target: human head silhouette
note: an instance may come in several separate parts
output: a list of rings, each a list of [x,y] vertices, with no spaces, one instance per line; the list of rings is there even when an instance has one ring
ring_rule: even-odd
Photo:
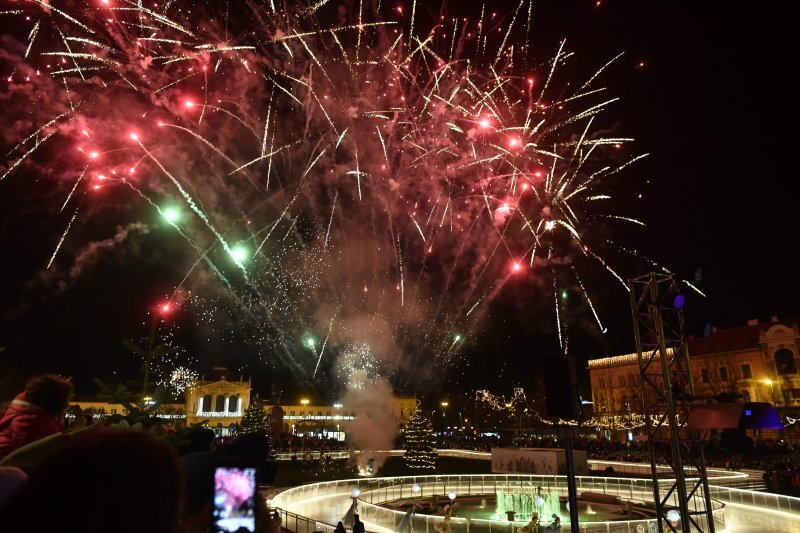
[[[79,531],[86,533],[98,533],[112,531],[119,533],[172,533],[177,524],[181,487],[178,465],[174,451],[166,442],[145,431],[99,429],[73,438],[63,449],[44,461],[28,480],[6,503],[0,513],[0,522],[6,531]],[[147,512],[119,513],[119,502],[134,502]],[[79,512],[86,508],[87,502],[91,502],[92,512]]]
[[[46,375],[37,376],[27,381],[25,389],[25,400],[39,407],[48,414],[55,416],[59,416],[63,414],[69,402],[69,398],[73,391],[73,383],[67,378],[51,374]]]

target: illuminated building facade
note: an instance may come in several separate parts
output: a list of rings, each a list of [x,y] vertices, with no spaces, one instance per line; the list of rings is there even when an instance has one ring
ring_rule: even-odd
[[[158,412],[161,417],[175,419],[176,425],[204,424],[220,435],[225,436],[235,431],[250,403],[252,384],[250,379],[229,380],[226,368],[215,368],[211,373],[202,376],[199,381],[185,390],[185,404],[162,404]],[[349,424],[359,416],[358,409],[339,403],[324,405],[313,403],[309,398],[301,398],[297,404],[278,404],[264,403],[264,410],[271,418],[271,425],[274,433],[284,432],[290,434],[324,436],[344,440]],[[87,399],[86,401],[75,401],[86,413],[98,417],[127,414],[125,406]],[[390,407],[400,428],[404,428],[417,403],[416,398],[400,396],[392,398]]]
[[[688,346],[697,401],[708,403],[715,401],[758,401],[772,403],[781,415],[797,418],[800,408],[800,327],[800,317],[787,317],[781,320],[773,316],[769,322],[749,321],[746,326],[723,329],[713,329],[709,338],[689,338]],[[588,360],[595,416],[621,416],[642,413],[640,379],[636,353]]]
[[[204,376],[191,388],[185,390],[187,421],[188,425],[205,422],[218,433],[224,435],[229,434],[240,423],[245,409],[250,405],[251,379],[245,380],[241,377],[236,381],[228,380],[226,369],[222,368],[216,368],[208,377]]]

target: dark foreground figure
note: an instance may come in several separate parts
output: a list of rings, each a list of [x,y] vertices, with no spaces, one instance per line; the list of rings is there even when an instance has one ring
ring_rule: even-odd
[[[64,445],[42,458],[41,462],[26,470],[4,468],[0,473],[0,532],[119,533],[205,533],[210,530],[213,498],[213,469],[220,457],[249,459],[267,456],[268,442],[262,435],[245,435],[214,451],[203,450],[190,452],[179,458],[173,447],[159,437],[145,431],[98,428],[92,431],[72,435]],[[258,532],[271,531],[274,521],[268,519],[262,498],[256,497],[259,520]],[[269,466],[259,466],[259,471],[269,470]]]
[[[181,479],[175,454],[168,444],[145,432],[101,429],[74,439],[60,451],[43,462],[23,485],[13,494],[0,511],[0,521],[3,531],[13,532],[34,531],[137,532],[168,533],[176,530],[181,490]]]

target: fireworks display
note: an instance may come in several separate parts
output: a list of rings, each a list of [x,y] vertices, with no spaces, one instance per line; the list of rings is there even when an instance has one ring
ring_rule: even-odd
[[[373,382],[375,379],[383,374],[380,367],[380,363],[375,357],[366,343],[360,343],[354,342],[343,346],[340,352],[335,370],[338,375],[339,382],[348,384],[349,388],[361,389]]]
[[[566,43],[537,53],[528,46],[533,6],[526,0],[503,20],[484,8],[476,19],[424,19],[416,2],[404,7],[367,2],[261,2],[237,3],[109,0],[51,1],[3,2],[3,43],[0,60],[4,78],[3,141],[7,147],[0,180],[25,179],[25,173],[43,176],[38,184],[69,221],[54,233],[54,249],[41,263],[74,279],[87,250],[115,253],[161,224],[174,268],[171,288],[199,323],[225,333],[236,332],[259,350],[263,362],[277,361],[307,379],[336,364],[341,372],[382,372],[396,383],[407,383],[434,365],[454,361],[465,342],[474,337],[491,302],[517,276],[535,277],[540,300],[548,302],[563,350],[568,350],[562,292],[571,291],[603,332],[601,313],[582,279],[583,272],[602,272],[614,284],[626,285],[601,250],[633,254],[609,239],[610,230],[643,224],[610,204],[617,181],[639,157],[621,148],[631,139],[610,130],[613,119],[598,119],[616,100],[601,84],[617,57],[592,67],[577,65]],[[102,236],[90,221],[101,214],[108,223]],[[179,368],[169,381],[184,383],[192,374]]]
[[[168,380],[157,382],[157,385],[165,388],[169,391],[173,392],[175,396],[182,394],[185,390],[193,387],[199,379],[199,376],[197,372],[187,367],[178,366],[171,370]]]

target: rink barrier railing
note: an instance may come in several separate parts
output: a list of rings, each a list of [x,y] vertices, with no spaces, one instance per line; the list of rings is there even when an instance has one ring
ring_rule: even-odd
[[[588,466],[592,471],[605,472],[608,467],[612,467],[615,473],[623,473],[650,476],[651,472],[649,463],[638,463],[588,459]],[[320,455],[329,456],[333,459],[345,459],[365,453],[360,451],[333,451],[329,452],[312,451],[308,452],[282,453],[277,455],[278,460],[287,461],[294,457],[299,460],[303,459],[306,453],[310,456],[311,460],[319,460]],[[741,482],[748,479],[748,474],[730,470],[706,468],[708,478],[718,483]],[[443,456],[470,459],[491,460],[491,453],[468,450],[440,449],[437,451],[439,456]],[[401,456],[406,452],[402,450],[383,450],[385,451],[369,452],[370,457],[380,457]],[[668,476],[672,471],[671,467],[658,465],[657,471]],[[693,467],[687,466],[686,471],[691,474],[696,471]]]
[[[335,525],[284,511],[294,504],[314,499],[335,496],[352,498],[354,490],[358,490],[358,511],[364,520],[395,532],[406,513],[377,505],[384,502],[437,495],[445,501],[450,491],[461,497],[494,494],[500,489],[534,490],[540,486],[545,492],[558,491],[561,496],[567,495],[566,476],[504,475],[487,475],[415,476],[384,478],[364,478],[317,483],[288,489],[274,496],[267,506],[288,514],[282,526],[298,533],[310,533],[317,531],[328,533]],[[576,476],[576,487],[579,493],[588,491],[618,496],[622,499],[641,503],[652,501],[652,480],[586,476]],[[513,533],[527,523],[465,518],[455,516],[450,521],[453,533]],[[586,522],[580,523],[580,531],[590,533],[635,533],[648,529],[656,518],[631,520]],[[412,529],[417,532],[433,533],[435,526],[445,519],[441,516],[419,514],[413,516]],[[712,500],[714,521],[724,525],[724,505],[720,502]],[[421,490],[414,494],[411,487],[416,484]],[[549,517],[543,517],[543,524],[549,523]],[[677,506],[677,499],[671,503]]]

